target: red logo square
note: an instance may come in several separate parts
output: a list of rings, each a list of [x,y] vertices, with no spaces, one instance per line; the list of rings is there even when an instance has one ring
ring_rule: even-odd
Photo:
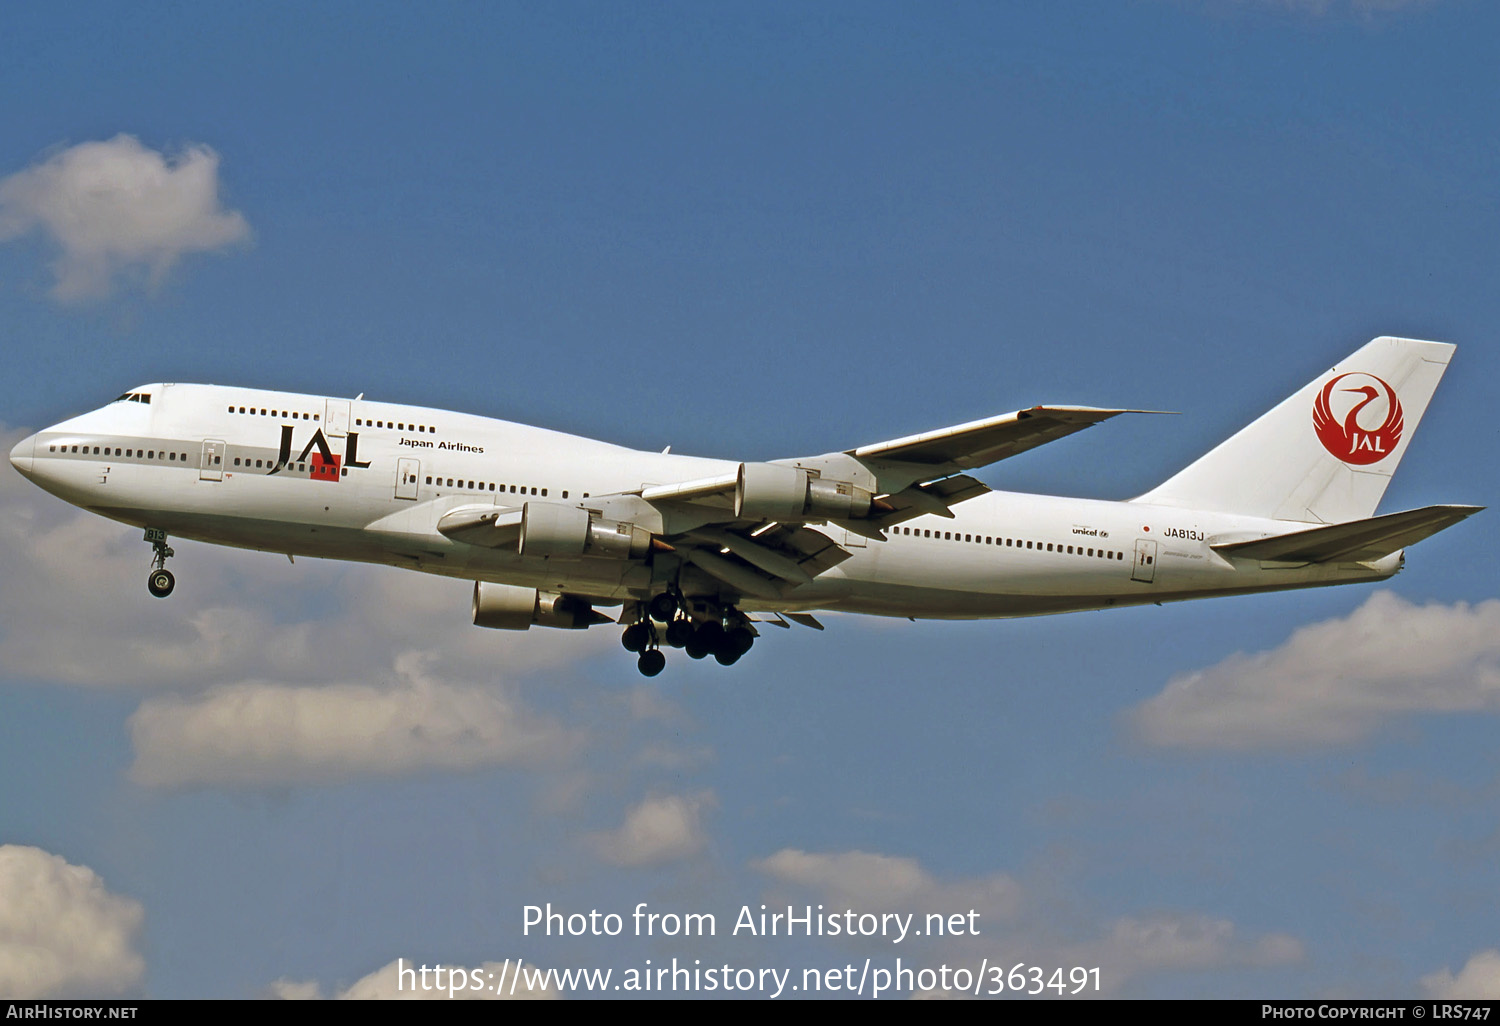
[[[312,453],[310,464],[310,476],[312,480],[338,481],[340,479],[341,457],[337,455],[333,455],[330,462],[326,461],[321,453]]]

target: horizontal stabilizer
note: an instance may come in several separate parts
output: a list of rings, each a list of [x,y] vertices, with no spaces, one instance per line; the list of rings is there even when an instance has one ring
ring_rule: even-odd
[[[1216,544],[1211,547],[1224,556],[1284,562],[1359,562],[1376,560],[1424,539],[1461,521],[1485,507],[1459,505],[1437,505],[1250,541]]]

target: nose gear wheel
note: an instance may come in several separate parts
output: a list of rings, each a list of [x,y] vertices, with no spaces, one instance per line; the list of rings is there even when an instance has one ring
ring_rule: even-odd
[[[148,575],[148,590],[153,597],[164,598],[171,594],[175,586],[175,576],[165,568],[166,560],[176,554],[168,544],[165,532],[159,529],[147,528],[145,534],[145,540],[151,542],[153,547],[152,571]]]

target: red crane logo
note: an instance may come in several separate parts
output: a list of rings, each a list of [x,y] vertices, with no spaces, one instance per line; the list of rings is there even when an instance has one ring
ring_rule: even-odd
[[[1371,374],[1356,372],[1338,375],[1325,384],[1313,406],[1313,424],[1318,438],[1330,453],[1349,465],[1367,465],[1376,463],[1390,455],[1399,443],[1403,428],[1402,408],[1393,388],[1383,380]],[[1349,402],[1341,398],[1346,393],[1364,397],[1348,405],[1341,422],[1334,414],[1335,388],[1341,381],[1351,377],[1374,381],[1379,387],[1365,382],[1338,390],[1338,406],[1343,407]],[[1385,416],[1376,423],[1383,404]]]

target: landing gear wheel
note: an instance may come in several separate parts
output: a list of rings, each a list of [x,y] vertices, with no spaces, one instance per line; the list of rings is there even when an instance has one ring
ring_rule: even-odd
[[[718,644],[724,633],[721,624],[715,621],[707,621],[696,626],[684,645],[687,653],[691,658],[700,659],[715,651]]]
[[[693,627],[690,620],[680,619],[671,622],[666,628],[665,639],[668,645],[675,648],[682,648],[686,646],[693,633]]]
[[[671,622],[677,611],[678,605],[676,597],[667,591],[653,597],[649,602],[648,609],[651,617],[655,620],[663,622]]]
[[[715,644],[713,651],[716,661],[723,665],[732,665],[752,647],[755,636],[747,627],[739,626],[724,632]]]
[[[644,652],[651,641],[651,629],[646,623],[636,623],[626,628],[622,634],[621,639],[622,646],[628,651],[635,652]]]
[[[175,585],[174,575],[162,567],[151,572],[148,576],[148,590],[155,597],[164,598],[171,594]]]
[[[653,677],[661,673],[665,666],[666,660],[664,655],[660,650],[652,649],[641,653],[638,662],[639,673],[647,677]]]
[[[737,652],[742,655],[748,652],[753,645],[755,638],[754,634],[748,627],[740,626],[734,628],[727,632],[727,639],[734,645]]]

